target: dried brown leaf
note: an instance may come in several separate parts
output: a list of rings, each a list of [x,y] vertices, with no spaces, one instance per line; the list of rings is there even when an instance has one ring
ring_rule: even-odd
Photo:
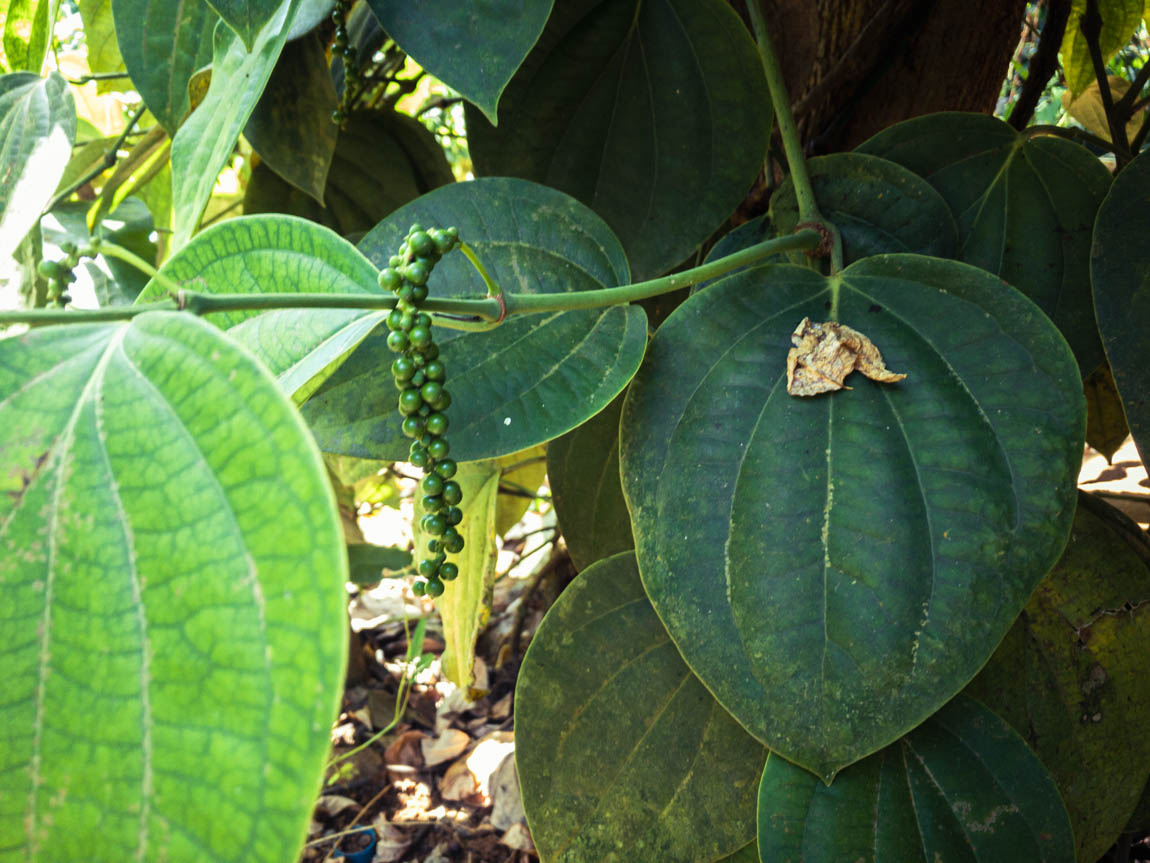
[[[894,373],[886,369],[880,352],[866,336],[847,326],[836,322],[814,323],[806,316],[791,335],[792,346],[787,357],[787,392],[793,396],[810,396],[841,389],[851,389],[844,384],[845,378],[855,370],[874,380],[885,383],[897,382],[906,378],[906,374]]]

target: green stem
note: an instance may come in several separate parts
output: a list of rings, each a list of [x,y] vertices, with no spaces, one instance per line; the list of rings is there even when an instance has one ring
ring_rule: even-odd
[[[94,239],[91,245],[94,252],[105,256],[119,259],[141,271],[174,294],[181,290],[181,286],[161,272],[151,263],[122,247],[113,243]]]
[[[45,309],[0,311],[0,325],[19,323],[74,323],[130,319],[150,311],[183,309],[198,315],[231,311],[263,311],[298,308],[328,308],[386,310],[394,308],[396,301],[394,295],[378,293],[328,293],[212,294],[183,289],[132,253],[112,244],[100,243],[99,252],[117,257],[143,269],[172,292],[173,299],[132,306],[90,310],[49,310]],[[507,315],[558,312],[623,304],[673,291],[719,277],[739,268],[757,263],[770,256],[791,251],[813,251],[821,243],[820,233],[812,229],[803,229],[789,236],[768,240],[712,262],[678,273],[630,285],[586,291],[542,294],[502,294]],[[436,323],[449,328],[489,328],[504,317],[499,298],[466,299],[429,298],[420,305],[421,310],[434,314],[462,317],[436,317]]]
[[[1088,143],[1107,152],[1113,152],[1115,148],[1112,142],[1108,141],[1085,130],[1073,127],[1061,127],[1054,125],[1041,124],[1027,127],[1022,132],[1027,139],[1043,136],[1056,136],[1080,143]]]
[[[747,0],[747,6],[780,133],[798,204],[800,222],[818,222],[822,221],[806,166],[800,137],[791,110],[789,96],[786,89],[784,76],[767,29],[761,8],[761,0]]]

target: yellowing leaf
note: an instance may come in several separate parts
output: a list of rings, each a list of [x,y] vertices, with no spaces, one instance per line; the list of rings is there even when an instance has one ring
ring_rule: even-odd
[[[458,687],[469,689],[472,683],[476,639],[489,617],[497,551],[495,528],[498,490],[501,470],[497,460],[460,463],[455,479],[461,485],[463,518],[457,529],[465,539],[464,551],[452,558],[460,568],[456,580],[445,583],[445,592],[434,602],[442,618],[445,645],[440,664],[446,677]],[[423,558],[429,537],[419,527],[423,512],[418,503],[415,515],[415,559]],[[484,693],[468,693],[475,699]]]

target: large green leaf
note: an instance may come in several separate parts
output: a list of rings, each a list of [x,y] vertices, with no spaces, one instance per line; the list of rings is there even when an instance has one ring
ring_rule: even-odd
[[[558,188],[578,198],[600,214],[620,237],[637,279],[655,276],[682,261],[720,225],[746,194],[762,164],[771,122],[770,99],[754,44],[735,12],[722,0],[560,0],[536,46],[503,94],[498,130],[471,109],[467,114],[470,151],[479,174],[520,176]]]
[[[9,258],[38,220],[44,207],[48,204],[68,163],[76,129],[75,107],[66,81],[55,72],[44,78],[28,73],[14,73],[0,77],[0,163],[4,164],[0,178],[0,261]]]
[[[87,48],[87,62],[91,72],[99,74],[112,74],[125,72],[125,67],[116,38],[112,5],[112,0],[78,0],[78,9],[83,23],[85,44]],[[97,80],[97,93],[112,91],[123,84],[119,80]]]
[[[1118,392],[1113,373],[1108,363],[1103,363],[1084,380],[1084,391],[1087,403],[1087,418],[1086,443],[1106,457],[1107,461],[1112,463],[1112,458],[1119,450],[1130,433],[1121,399]]]
[[[1083,378],[1102,362],[1103,356],[1092,305],[1089,271],[1089,246],[1095,214],[1110,185],[1110,174],[1096,157],[1079,145],[1057,137],[1039,137],[1017,131],[991,116],[944,112],[910,120],[885,129],[857,149],[899,163],[927,179],[950,205],[959,229],[959,259],[995,273],[1027,295],[1052,318],[1074,350]]]
[[[330,120],[337,101],[324,49],[317,34],[311,34],[286,44],[264,91],[244,129],[244,135],[263,161],[283,179],[322,203],[328,173],[336,145],[338,127]]]
[[[251,52],[245,50],[243,41],[225,26],[217,25],[214,35],[211,83],[203,101],[174,136],[171,151],[173,179],[174,247],[178,249],[188,241],[197,227],[219,173],[231,156],[235,143],[257,102],[271,74],[285,42],[287,27],[300,0],[282,0],[277,12],[259,32]]]
[[[226,24],[240,37],[246,50],[252,51],[262,30],[274,19],[281,4],[281,0],[205,0],[215,10]]]
[[[492,332],[473,333],[436,329],[452,397],[450,442],[454,459],[473,460],[516,452],[562,434],[601,410],[621,391],[640,364],[646,341],[645,315],[637,306],[616,306],[607,308],[511,317]],[[628,283],[627,262],[616,237],[593,212],[560,192],[518,179],[488,179],[442,187],[395,212],[364,238],[359,249],[380,266],[400,247],[410,223],[444,227],[454,225],[504,291],[522,293],[557,293],[586,290]],[[359,349],[302,409],[323,451],[402,461],[409,453],[409,442],[400,432],[384,332],[369,337]],[[450,255],[438,264],[428,285],[432,297],[483,296],[486,287],[461,253]]]
[[[1082,93],[1096,78],[1094,67],[1087,41],[1080,28],[1079,22],[1087,7],[1087,0],[1072,0],[1070,15],[1061,46],[1062,64],[1068,89],[1075,95]],[[1137,31],[1142,20],[1145,0],[1098,0],[1097,4],[1102,21],[1102,27],[1099,36],[1099,45],[1104,63],[1108,61]]]
[[[755,793],[766,751],[742,730],[687,668],[643,592],[633,555],[628,552],[601,561],[584,571],[560,597],[540,625],[524,660],[516,691],[516,759],[528,822],[541,858],[552,863],[655,861],[662,863],[698,863],[736,852],[753,838]]]
[[[1094,290],[1094,302],[1106,352],[1134,441],[1144,459],[1150,459],[1150,388],[1145,371],[1145,360],[1150,349],[1150,250],[1146,246],[1144,226],[1150,209],[1150,154],[1143,154],[1130,163],[1117,178],[1098,214],[1091,259],[1091,274]]]
[[[762,860],[774,863],[887,860],[902,863],[935,863],[939,861],[1075,863],[1074,844],[1068,819],[1054,783],[1034,754],[1008,725],[976,701],[960,696],[904,738],[841,773],[830,786],[772,753],[763,772],[758,808],[758,842]]]
[[[725,279],[692,296],[661,326],[627,395],[621,425],[621,469],[645,588],[689,665],[744,726],[778,753],[829,779],[837,770],[895,740],[953,696],[983,665],[1067,540],[1082,449],[1085,409],[1076,366],[1063,338],[1036,306],[997,278],[962,263],[911,255],[864,258],[829,280],[806,268],[762,266]],[[871,338],[892,370],[909,376],[898,384],[879,384],[854,374],[846,390],[803,399],[787,395],[785,371],[790,334],[803,318],[838,320]]]
[[[213,61],[213,32],[220,19],[204,0],[111,0],[118,45],[133,85],[157,120],[173,135],[191,107],[187,85],[195,72]]]
[[[418,120],[389,110],[353,113],[346,128],[338,132],[335,150],[323,191],[323,205],[283,180],[265,165],[256,165],[244,197],[245,213],[284,212],[320,222],[346,237],[356,240],[397,208],[434,189],[453,182],[454,178],[443,151],[433,136]]]
[[[1100,500],[1081,492],[1070,542],[1060,562],[1036,590],[1023,613],[981,673],[965,691],[985,703],[1023,735],[1054,778],[1071,817],[1080,861],[1097,861],[1123,830],[1140,796],[1144,780],[1150,773],[1150,737],[1145,732],[1145,718],[1150,711],[1150,618],[1133,610],[1150,599],[1150,542],[1136,524]]]
[[[497,123],[497,105],[506,86],[542,32],[555,0],[488,0],[479,8],[451,0],[367,0],[369,6],[391,38],[422,67],[468,99],[493,124]]]
[[[5,4],[3,19],[3,33],[2,40],[5,58],[11,71],[26,71],[39,76],[49,46],[52,27],[60,0],[9,0]]]
[[[850,263],[863,257],[885,253],[916,253],[953,258],[957,244],[957,230],[946,201],[927,181],[897,163],[859,153],[840,153],[809,160],[807,165],[820,212],[841,231],[845,263]],[[770,217],[780,236],[791,234],[796,230],[800,217],[792,181],[789,176],[771,198]]]
[[[634,548],[629,516],[619,477],[618,432],[623,400],[620,395],[602,411],[578,427],[551,442],[547,456],[547,471],[557,516],[571,558],[577,569],[584,569],[595,561]]]
[[[345,553],[333,497],[319,456],[302,422],[265,370],[212,326],[183,313],[151,313],[124,325],[77,325],[39,329],[0,342],[0,531],[7,551],[0,560],[0,642],[5,673],[0,730],[0,846],[20,859],[58,863],[95,860],[282,861],[297,858],[329,748],[327,729],[338,707],[346,658]]]
[[[169,280],[193,290],[209,293],[378,293],[376,269],[351,244],[321,226],[303,219],[282,215],[260,215],[230,219],[209,228],[166,262],[160,271]],[[382,320],[385,312],[334,309],[283,309],[263,313],[244,311],[212,313],[207,318],[254,352],[275,375],[284,390],[298,401],[303,401]],[[154,278],[138,298],[142,304],[166,297],[169,288]]]

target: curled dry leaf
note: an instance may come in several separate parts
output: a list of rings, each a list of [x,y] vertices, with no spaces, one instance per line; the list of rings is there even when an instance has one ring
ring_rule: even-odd
[[[845,377],[856,369],[873,380],[885,383],[897,382],[906,378],[906,374],[894,373],[886,369],[880,352],[866,336],[845,325],[834,322],[814,323],[805,316],[791,336],[793,346],[787,356],[787,393],[793,396],[812,396],[825,392],[851,388],[844,385]]]

